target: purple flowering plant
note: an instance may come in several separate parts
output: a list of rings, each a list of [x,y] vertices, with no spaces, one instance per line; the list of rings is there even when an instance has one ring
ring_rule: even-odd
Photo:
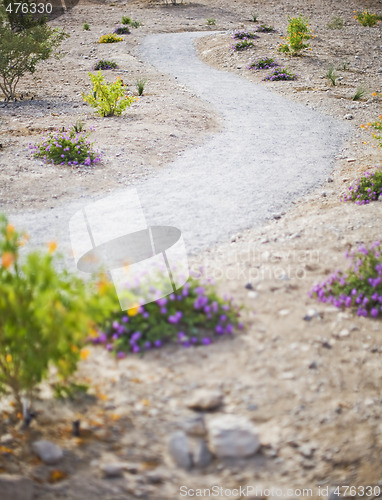
[[[78,131],[77,126],[73,126],[69,129],[57,130],[48,136],[42,138],[41,142],[37,145],[29,144],[29,147],[35,157],[42,158],[44,162],[48,164],[67,165],[77,167],[82,165],[91,167],[101,160],[101,154],[93,149],[93,145],[88,139],[90,132]]]
[[[268,26],[264,24],[259,24],[261,25],[257,26],[256,31],[259,32],[270,33],[275,32],[274,28],[272,26]]]
[[[208,345],[221,336],[230,335],[244,326],[239,322],[239,308],[233,304],[232,299],[219,297],[210,283],[203,283],[195,278],[190,278],[183,287],[172,294],[126,312],[116,312],[102,325],[96,337],[90,340],[95,344],[100,344],[105,346],[107,350],[113,352],[118,358],[122,358],[128,353],[143,353],[148,350],[159,348],[167,343],[175,343],[184,347],[189,347],[193,345]]]
[[[263,57],[259,57],[253,60],[247,67],[247,69],[256,69],[254,70],[270,69],[279,66],[279,64],[271,57],[265,56]]]
[[[350,260],[349,269],[345,272],[341,271],[337,271],[329,277],[326,281],[317,284],[310,290],[309,295],[316,298],[320,301],[326,303],[330,303],[339,308],[353,308],[358,316],[370,317],[374,318],[382,316],[382,242],[376,241],[368,247],[362,246],[358,248],[350,253],[346,252],[346,257]]]
[[[130,34],[130,29],[126,26],[118,26],[113,32],[114,34],[121,35]]]
[[[281,67],[276,67],[266,75],[263,79],[265,81],[287,81],[296,80],[298,76],[290,72],[285,68]]]
[[[356,180],[348,189],[349,191],[340,201],[352,201],[359,205],[363,205],[368,204],[372,201],[378,200],[382,193],[382,167],[377,167],[378,171],[372,172],[368,171],[363,174],[361,178]]]
[[[235,31],[232,36],[232,38],[236,40],[255,39],[260,38],[255,33],[247,31]]]
[[[98,60],[93,67],[93,70],[101,70],[116,69],[118,66],[116,62],[104,59],[100,59],[102,60]]]

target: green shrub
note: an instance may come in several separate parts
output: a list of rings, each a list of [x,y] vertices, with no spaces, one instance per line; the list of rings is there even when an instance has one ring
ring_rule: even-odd
[[[354,101],[358,101],[362,99],[367,93],[367,89],[362,86],[359,86],[352,97],[353,102]]]
[[[99,43],[114,43],[123,41],[123,38],[119,36],[118,36],[114,33],[109,33],[111,34],[102,35],[99,40]]]
[[[88,23],[84,23],[83,26],[83,30],[89,31],[90,29],[90,25]]]
[[[304,42],[312,38],[312,31],[309,26],[309,20],[301,15],[297,18],[292,18],[288,16],[288,20],[289,24],[287,29],[288,35],[286,39],[286,42],[281,44],[277,49],[279,52],[288,53],[294,56],[299,55],[301,50],[309,48],[309,43]]]
[[[87,95],[88,96],[83,95],[84,101],[88,102],[93,107],[95,112],[101,116],[104,117],[119,115],[137,99],[136,97],[126,95],[123,84],[119,76],[114,83],[104,83],[104,78],[102,72],[98,70],[97,74],[88,73],[93,84],[93,92]]]
[[[130,25],[132,21],[132,19],[131,18],[127,16],[123,16],[121,22],[122,24],[126,25]]]
[[[354,17],[361,25],[367,27],[365,26],[371,27],[375,25],[381,20],[379,15],[374,14],[369,12],[366,8],[365,11],[361,12],[354,11],[356,15]]]
[[[130,23],[130,26],[134,28],[137,28],[143,25],[142,24],[140,21],[136,20],[132,20]]]
[[[34,73],[39,62],[46,60],[52,55],[54,51],[68,35],[59,29],[53,29],[45,24],[35,25],[30,28],[20,31],[15,31],[9,22],[4,12],[4,7],[0,3],[0,88],[6,99],[8,100],[16,98],[16,87],[22,77],[28,73]]]
[[[130,309],[125,313],[119,311],[112,314],[102,327],[97,337],[91,340],[96,344],[101,344],[121,358],[128,352],[138,353],[153,348],[158,348],[168,342],[175,342],[185,347],[193,345],[208,345],[215,339],[227,334],[232,334],[236,328],[240,329],[243,325],[239,321],[239,311],[233,304],[231,299],[224,299],[218,296],[213,286],[192,277],[180,290],[168,296],[142,306]]]
[[[342,17],[338,17],[334,16],[328,24],[327,27],[329,29],[342,29],[344,26],[344,21]]]
[[[98,60],[93,67],[93,70],[97,71],[100,70],[116,69],[118,66],[116,62],[104,59],[100,59],[102,60]]]
[[[326,76],[326,78],[330,80],[331,84],[334,86],[336,86],[336,81],[338,76],[336,70],[335,66],[333,64],[331,65],[330,65],[325,76]]]
[[[130,29],[126,26],[121,26],[116,28],[113,33],[118,34],[116,35],[121,35],[130,34]]]
[[[137,79],[135,84],[136,86],[137,92],[139,96],[142,96],[144,91],[145,86],[147,82],[147,79]]]
[[[206,23],[208,25],[216,25],[216,20],[212,18],[207,18]]]
[[[77,167],[82,165],[86,166],[90,166],[94,165],[101,160],[101,156],[98,152],[94,151],[92,144],[87,139],[90,133],[82,132],[82,126],[84,125],[77,122],[70,130],[59,130],[45,138],[37,145],[29,144],[34,156],[43,159],[45,163],[74,166]]]
[[[27,236],[16,231],[4,216],[0,216],[0,389],[3,393],[9,390],[13,393],[19,411],[22,407],[21,399],[24,394],[30,398],[33,388],[46,377],[50,366],[55,366],[60,376],[65,380],[75,371],[79,359],[86,356],[86,351],[81,351],[89,334],[95,331],[96,322],[102,322],[117,305],[115,294],[109,284],[104,286],[101,293],[90,282],[86,284],[78,278],[70,275],[65,271],[57,271],[53,254],[57,245],[51,241],[47,252],[36,251],[20,256],[20,250],[27,240]]]

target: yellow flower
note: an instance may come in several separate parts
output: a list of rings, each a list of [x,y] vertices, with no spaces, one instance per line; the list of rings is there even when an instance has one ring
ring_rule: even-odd
[[[82,349],[80,353],[80,357],[82,360],[86,360],[89,356],[90,354],[90,350],[88,349]]]
[[[128,316],[130,316],[132,317],[138,314],[139,310],[139,304],[138,304],[134,306],[127,311]]]
[[[51,241],[48,245],[48,250],[51,255],[57,248],[57,243],[55,241]]]
[[[15,257],[13,253],[9,252],[4,252],[2,255],[1,263],[3,268],[7,269],[12,265],[15,259]]]
[[[6,357],[6,362],[9,363],[13,360],[11,359],[13,359],[11,354],[7,354]]]
[[[7,237],[8,237],[12,236],[15,230],[14,226],[12,224],[8,224],[6,228],[6,233]]]
[[[78,347],[74,345],[71,346],[71,350],[73,353],[77,353],[78,351]]]

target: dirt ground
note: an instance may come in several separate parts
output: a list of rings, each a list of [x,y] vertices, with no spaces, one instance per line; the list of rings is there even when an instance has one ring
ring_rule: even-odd
[[[0,435],[14,433],[14,454],[0,456],[0,466],[3,472],[20,473],[36,480],[39,499],[179,499],[179,487],[206,488],[216,484],[229,488],[250,484],[265,488],[313,488],[313,498],[321,498],[318,487],[341,485],[382,485],[381,362],[381,324],[313,301],[307,293],[314,283],[346,264],[344,250],[381,238],[382,202],[360,207],[340,202],[340,195],[360,173],[381,163],[381,152],[368,143],[371,134],[359,127],[381,115],[381,102],[370,94],[382,90],[382,24],[366,29],[353,20],[353,11],[365,7],[358,2],[345,0],[271,1],[218,0],[175,5],[138,1],[107,4],[83,2],[52,24],[65,28],[71,37],[63,43],[64,59],[45,62],[34,76],[23,80],[19,88],[25,100],[0,105],[0,210],[8,213],[59,206],[69,199],[133,184],[162,168],[183,151],[207,139],[221,127],[220,117],[202,100],[195,97],[170,78],[145,65],[139,58],[139,45],[145,34],[189,30],[212,32],[197,45],[200,56],[208,64],[239,74],[289,98],[352,124],[352,133],[338,154],[330,179],[304,199],[296,200],[292,209],[259,228],[232,235],[232,239],[193,258],[192,266],[203,265],[206,275],[217,279],[221,292],[233,295],[237,303],[244,305],[245,332],[211,346],[180,350],[172,347],[116,362],[107,352],[93,347],[90,358],[81,364],[78,379],[91,381],[93,395],[70,404],[51,401],[49,385],[42,387],[40,400],[36,404],[39,416],[28,433],[15,432],[5,418],[0,424]],[[205,469],[185,472],[173,465],[167,454],[166,439],[191,412],[184,404],[189,392],[198,388],[219,388],[225,396],[221,412],[247,416],[259,429],[262,448],[254,458],[240,461],[214,461]],[[30,156],[28,144],[55,127],[68,126],[80,118],[95,129],[92,137],[104,155],[102,165],[90,170],[46,166]],[[90,91],[88,72],[96,59],[111,56],[121,66],[107,77],[120,76],[134,94],[136,78],[148,78],[145,94],[121,118],[97,118],[82,100],[81,93]],[[308,15],[316,37],[311,42],[312,50],[303,57],[291,58],[277,54],[276,58],[300,76],[295,82],[262,82],[260,75],[245,68],[257,55],[274,55],[281,36],[286,34],[287,15]],[[60,481],[51,481],[52,468],[37,461],[30,452],[30,442],[43,436],[67,450]],[[231,50],[231,30],[253,28],[252,15],[276,29],[275,33],[262,33],[254,48],[237,54]],[[113,30],[123,14],[143,22],[120,44],[97,44],[98,36]],[[124,478],[104,480],[99,465],[111,462],[128,462]],[[71,437],[70,424],[80,415],[87,432],[82,440]],[[338,64],[340,79],[334,88],[324,76],[330,63]],[[331,31],[327,26],[333,16],[342,16],[345,28]],[[350,99],[361,84],[369,91],[361,101]],[[382,11],[381,2],[368,2],[371,11]],[[216,26],[206,26],[206,18],[216,19]],[[82,31],[84,21],[91,25],[91,31]],[[8,400],[3,399],[2,410],[9,410]]]

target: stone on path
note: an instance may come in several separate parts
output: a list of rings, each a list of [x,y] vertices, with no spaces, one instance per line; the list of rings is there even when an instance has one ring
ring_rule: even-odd
[[[0,474],[0,496],[1,500],[32,500],[34,496],[34,486],[32,481],[28,478],[22,476],[14,475]]]
[[[170,436],[168,444],[168,449],[171,456],[176,465],[187,470],[192,468],[192,456],[188,439],[186,434],[182,431],[177,431]]]
[[[124,467],[125,469],[125,464],[119,463],[105,463],[107,464],[102,464],[100,468],[104,476],[104,477],[109,479],[123,477]]]
[[[187,407],[195,410],[202,411],[211,411],[216,409],[222,404],[223,398],[223,394],[217,390],[213,390],[201,389],[194,392],[194,393],[186,403]]]
[[[52,465],[56,464],[62,460],[63,456],[63,452],[61,448],[55,444],[49,441],[43,440],[33,442],[32,447],[33,451],[44,463],[48,465]]]
[[[231,457],[238,458],[251,456],[257,452],[260,447],[260,442],[259,435],[255,427],[250,421],[243,417],[239,417],[232,415],[223,415],[210,420],[207,425],[210,447],[211,451],[218,457]]]

